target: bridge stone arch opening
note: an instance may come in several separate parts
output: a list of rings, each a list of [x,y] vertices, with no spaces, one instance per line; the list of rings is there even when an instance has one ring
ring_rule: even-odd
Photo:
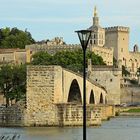
[[[102,92],[100,95],[100,99],[99,103],[102,104],[104,103],[103,96]]]
[[[71,84],[68,96],[68,98],[67,102],[77,103],[78,104],[82,104],[82,100],[80,88],[78,83],[76,79],[74,79]]]
[[[89,102],[89,104],[95,104],[95,100],[93,90],[91,90]]]

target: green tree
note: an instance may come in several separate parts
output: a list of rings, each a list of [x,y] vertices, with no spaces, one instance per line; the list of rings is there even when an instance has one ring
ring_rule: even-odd
[[[52,58],[53,57],[46,52],[37,52],[39,53],[35,53],[33,56],[33,59],[32,64],[35,65],[47,65],[51,64]]]
[[[15,99],[15,101],[20,101],[18,100],[23,99],[25,98],[26,88],[26,67],[23,65],[19,66],[15,66],[5,65],[1,67],[0,72],[0,89],[6,99],[6,106],[9,106],[9,101]]]
[[[12,97],[11,95],[10,99],[15,99],[16,101],[16,102],[20,100],[20,99],[24,99],[25,98],[26,88],[26,66],[24,65],[16,65],[18,66],[14,66],[12,73],[12,84],[13,88],[12,86],[13,90],[11,91]]]
[[[28,30],[23,31],[18,29],[14,27],[15,28],[9,29],[11,28],[7,28],[3,29],[5,28],[0,29],[0,47],[3,48],[25,48],[25,45],[31,44],[35,42],[30,33],[28,32],[26,31]]]
[[[12,71],[10,66],[8,65],[4,66],[2,66],[0,72],[0,87],[1,91],[4,95],[4,96],[6,99],[6,105],[9,106],[9,92],[11,91],[12,83]]]
[[[83,53],[81,49],[74,51],[65,51],[57,52],[56,54],[52,56],[50,55],[46,52],[42,52],[36,53],[33,57],[33,59],[32,64],[37,65],[59,65],[65,68],[67,68],[77,72],[77,71],[81,72],[83,68]],[[92,64],[97,65],[105,65],[105,63],[104,63],[102,58],[100,56],[96,55],[92,52],[87,51],[86,59],[90,59],[92,60]]]

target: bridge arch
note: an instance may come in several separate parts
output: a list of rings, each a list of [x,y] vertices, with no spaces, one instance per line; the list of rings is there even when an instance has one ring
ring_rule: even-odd
[[[90,93],[89,104],[95,104],[95,99],[94,94],[92,89]]]
[[[107,98],[106,96],[105,98],[105,104],[107,104],[108,103]]]
[[[99,103],[102,104],[104,103],[103,94],[101,92],[100,97]]]
[[[80,88],[77,80],[75,79],[74,79],[71,84],[68,95],[68,99],[67,102],[71,102],[75,103],[82,104],[82,100]]]

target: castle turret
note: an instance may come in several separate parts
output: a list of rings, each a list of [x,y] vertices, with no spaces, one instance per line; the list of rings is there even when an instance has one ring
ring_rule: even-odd
[[[129,50],[128,52],[129,48],[128,50],[129,46],[129,29],[128,27],[118,26],[114,26],[116,27],[111,27],[105,28],[105,46],[109,48],[113,48],[114,50],[114,55],[113,55],[117,61],[121,60],[123,66],[124,65],[125,67],[126,63],[126,59],[128,59],[129,55]]]

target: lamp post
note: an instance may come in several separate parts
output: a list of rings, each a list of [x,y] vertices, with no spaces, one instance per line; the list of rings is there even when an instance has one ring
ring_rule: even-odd
[[[80,31],[76,31],[76,32],[78,35],[83,51],[83,140],[86,140],[86,51],[89,40],[91,35],[91,31],[89,30],[78,30]]]

